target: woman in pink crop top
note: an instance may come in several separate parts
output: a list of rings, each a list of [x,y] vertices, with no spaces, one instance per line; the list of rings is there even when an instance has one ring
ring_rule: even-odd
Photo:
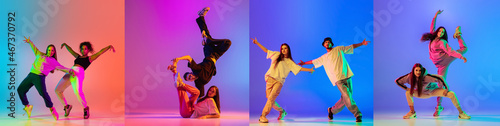
[[[74,75],[66,74],[62,77],[57,86],[55,91],[61,103],[64,104],[65,117],[67,117],[72,109],[72,105],[68,104],[63,94],[64,90],[71,85],[75,94],[76,94],[78,101],[83,105],[84,109],[84,119],[88,119],[90,115],[89,112],[89,108],[86,101],[82,88],[85,75],[85,71],[90,64],[94,61],[101,55],[109,50],[115,52],[114,47],[110,45],[102,49],[98,52],[94,54],[89,56],[89,52],[93,52],[93,48],[90,42],[82,42],[79,47],[80,47],[80,51],[81,55],[76,52],[69,46],[65,43],[61,44],[61,48],[65,47],[76,59],[74,61],[75,65],[71,68],[74,72]]]

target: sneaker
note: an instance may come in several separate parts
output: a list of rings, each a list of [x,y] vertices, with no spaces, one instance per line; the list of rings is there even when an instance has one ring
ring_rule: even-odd
[[[280,114],[277,120],[283,120],[283,119],[287,114],[287,113],[284,109],[281,113],[280,111]]]
[[[412,111],[408,112],[405,116],[402,117],[405,119],[417,118],[416,117],[416,112],[413,112]]]
[[[433,115],[434,117],[438,117],[440,115],[441,111],[443,111],[444,108],[441,106],[439,106],[435,108],[435,113]]]
[[[30,118],[32,109],[34,107],[31,105],[26,105],[24,109],[25,110],[27,115],[28,115],[28,118]],[[24,115],[24,114],[23,113],[23,115]]]
[[[457,27],[453,36],[453,38],[458,38],[462,35],[461,30],[461,26],[457,26]]]
[[[206,14],[210,9],[209,7],[206,7],[202,9],[203,10],[198,11],[198,15],[201,16],[205,16]]]
[[[362,116],[358,116],[357,118],[356,116],[356,122],[362,122]]]
[[[268,123],[269,122],[267,118],[266,117],[261,115],[259,119],[259,122],[262,123]]]
[[[65,117],[68,117],[72,108],[72,105],[66,105],[65,107],[64,105]]]
[[[472,117],[468,115],[464,112],[460,114],[459,115],[459,119],[469,119]]]
[[[89,112],[89,107],[88,106],[84,108],[84,119],[88,119],[90,115]]]
[[[328,116],[329,120],[332,120],[333,118],[333,113],[331,111],[332,107],[329,107],[328,110]]]
[[[50,110],[53,116],[56,121],[58,120],[59,116],[55,108],[53,107],[51,107]]]

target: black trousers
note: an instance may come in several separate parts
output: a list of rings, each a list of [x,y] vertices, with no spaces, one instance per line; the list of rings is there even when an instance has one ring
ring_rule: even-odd
[[[201,16],[196,19],[196,20],[201,32],[205,31],[205,33],[207,36],[206,43],[203,48],[205,59],[209,58],[213,58],[216,60],[217,60],[229,49],[231,45],[231,41],[228,39],[213,39],[211,36],[205,21],[204,16]],[[200,93],[199,97],[205,96],[204,95],[204,86],[206,83],[204,84],[197,84],[196,86]],[[213,65],[215,66],[215,62]]]
[[[204,56],[207,57],[213,58],[217,60],[229,49],[231,45],[231,41],[228,39],[213,39],[211,36],[207,26],[205,20],[203,16],[201,16],[197,18],[196,21],[200,29],[200,32],[205,31],[207,38],[206,43],[203,49],[204,53]]]
[[[46,90],[45,77],[47,76],[43,75],[38,75],[33,73],[29,73],[27,77],[22,81],[17,90],[20,98],[24,106],[29,104],[29,102],[26,95],[32,86],[36,86],[35,87],[40,95],[44,99],[46,106],[46,107],[50,108],[53,107],[53,103],[52,103],[51,99]]]

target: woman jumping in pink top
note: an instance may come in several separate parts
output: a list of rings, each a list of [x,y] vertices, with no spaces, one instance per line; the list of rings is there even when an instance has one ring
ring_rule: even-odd
[[[422,36],[421,41],[430,41],[429,46],[429,52],[430,58],[438,69],[438,75],[440,75],[444,78],[446,78],[448,68],[453,61],[458,58],[464,60],[464,64],[468,60],[462,55],[467,52],[467,47],[463,40],[460,26],[457,27],[455,33],[452,37],[458,39],[459,44],[460,48],[459,50],[453,50],[448,44],[448,38],[446,29],[442,26],[435,30],[435,24],[437,16],[443,12],[442,10],[438,10],[435,15],[432,21],[430,33],[426,33]],[[441,97],[437,97],[437,105],[435,113],[433,115],[434,117],[438,117],[443,108],[441,105],[442,100]]]

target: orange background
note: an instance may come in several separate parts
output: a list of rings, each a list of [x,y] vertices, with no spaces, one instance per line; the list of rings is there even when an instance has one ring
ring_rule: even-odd
[[[102,55],[91,64],[85,72],[85,78],[83,84],[83,89],[92,117],[123,116],[124,112],[124,56],[125,52],[124,41],[124,1],[106,1],[95,0],[91,1],[69,1],[57,4],[58,10],[53,17],[51,15],[46,25],[34,26],[38,28],[38,33],[31,36],[32,42],[44,53],[48,44],[54,44],[57,48],[58,61],[64,66],[69,68],[73,66],[74,57],[65,49],[60,48],[61,43],[66,43],[73,48],[74,52],[79,52],[79,44],[84,41],[89,41],[92,43],[95,53],[109,45],[113,45],[117,53],[114,53],[110,50]],[[17,87],[29,72],[35,57],[29,45],[21,42],[24,31],[20,31],[17,36],[18,62]],[[49,74],[46,78],[47,91],[60,115],[64,115],[63,106],[58,99],[54,91],[57,84],[64,74],[63,72],[57,71],[53,74]],[[27,94],[30,104],[34,105],[33,115],[49,114],[50,112],[46,108],[43,100],[34,87]],[[78,101],[70,86],[64,92],[68,104],[74,105],[71,116],[83,116],[83,107]],[[22,26],[21,19],[28,19],[28,21],[33,21],[33,15],[42,12],[47,12],[36,2],[32,2],[30,6],[32,10],[19,12],[17,18]],[[22,105],[19,99],[17,102],[17,112],[22,113]],[[24,4],[29,2],[19,2]],[[16,95],[16,99],[20,98]]]

